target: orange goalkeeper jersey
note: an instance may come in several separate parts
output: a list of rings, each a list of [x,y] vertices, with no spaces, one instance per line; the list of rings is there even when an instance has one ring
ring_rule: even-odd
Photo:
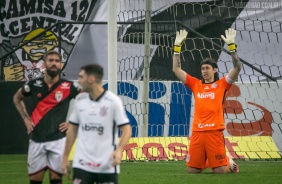
[[[220,130],[224,130],[225,127],[223,109],[223,104],[228,91],[232,84],[227,83],[225,77],[224,77],[217,81],[213,83],[203,84],[202,81],[195,78],[187,74],[186,75],[186,81],[185,85],[193,92],[195,102],[194,117],[192,131]]]

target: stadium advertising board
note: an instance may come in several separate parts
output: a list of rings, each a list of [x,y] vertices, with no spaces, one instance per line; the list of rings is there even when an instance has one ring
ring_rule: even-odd
[[[142,137],[138,130],[142,128],[141,124],[142,120],[141,112],[142,94],[141,96],[143,83],[142,81],[135,82],[118,82],[118,93],[124,103],[127,114],[133,127],[133,133],[134,137],[130,139],[123,156],[123,160],[169,160],[174,159],[181,160],[185,159],[189,145],[189,135],[188,131],[193,121],[193,98],[190,91],[183,87],[180,82],[150,82],[149,101],[151,105],[149,107],[149,124],[148,133],[149,137]],[[268,84],[237,84],[232,86],[227,96],[225,103],[225,112],[226,130],[224,131],[226,148],[227,153],[234,158],[251,159],[272,159],[281,158],[278,150],[281,150],[281,144],[282,134],[279,128],[281,123],[276,111],[281,100],[278,98],[282,91],[274,84],[269,88]],[[107,82],[103,85],[107,89]],[[188,114],[189,118],[185,118]]]

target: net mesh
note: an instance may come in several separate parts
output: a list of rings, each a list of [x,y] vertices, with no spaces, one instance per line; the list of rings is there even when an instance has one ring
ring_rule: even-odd
[[[267,9],[251,7],[248,1],[230,1],[186,2],[164,1],[153,1],[151,11],[150,52],[149,56],[144,56],[145,30],[144,24],[146,11],[144,1],[126,1],[118,14],[118,22],[137,22],[133,24],[120,24],[118,38],[118,64],[119,94],[123,99],[128,114],[132,123],[134,137],[141,137],[129,144],[127,156],[142,159],[156,160],[162,158],[185,158],[182,156],[187,154],[187,146],[189,142],[185,137],[191,134],[190,126],[193,120],[194,106],[194,100],[190,90],[184,87],[175,76],[172,71],[172,64],[173,44],[176,30],[185,29],[189,32],[188,37],[182,47],[181,60],[182,69],[196,78],[201,78],[199,61],[207,57],[215,58],[219,67],[218,72],[220,77],[226,76],[233,67],[230,55],[221,48],[227,49],[226,44],[220,39],[220,35],[224,34],[224,30],[232,27],[237,30],[236,44],[238,45],[237,51],[243,63],[243,67],[236,83],[232,87],[225,101],[225,113],[226,129],[224,133],[230,145],[227,151],[235,158],[281,158],[282,143],[281,128],[282,101],[279,97],[282,93],[280,80],[282,71],[281,52],[281,9]],[[144,59],[148,57],[150,62],[150,68],[148,123],[148,137],[143,135],[140,130],[144,128],[143,115],[146,111],[142,110],[142,100],[144,73]],[[155,140],[161,144],[152,145]],[[175,145],[176,140],[181,141]]]
[[[117,0],[118,10],[117,20],[124,23],[118,24],[118,94],[122,99],[133,129],[133,137],[127,146],[125,157],[131,160],[150,160],[185,159],[189,144],[188,138],[191,133],[191,125],[193,121],[194,101],[191,91],[178,81],[172,70],[173,45],[176,31],[182,29],[188,30],[188,37],[182,46],[181,61],[182,69],[192,76],[201,79],[200,61],[206,57],[210,57],[216,60],[219,67],[218,72],[220,77],[226,76],[233,66],[230,55],[226,52],[227,46],[220,38],[226,29],[232,27],[237,30],[236,42],[239,56],[244,64],[237,81],[232,87],[225,101],[224,106],[226,128],[224,132],[227,152],[234,158],[274,159],[281,158],[282,150],[282,101],[280,97],[282,93],[281,84],[282,62],[282,33],[281,29],[282,15],[281,7],[270,7],[262,6],[263,2],[268,5],[275,1],[252,1],[241,0],[203,1],[194,2],[182,0],[152,0],[150,9],[146,9],[146,1],[142,0]],[[5,74],[11,65],[12,60],[18,60],[14,53],[1,60],[0,81],[23,80],[23,72],[16,73],[12,78],[5,78]],[[0,55],[10,51],[14,48],[3,40],[0,50]],[[150,29],[145,27],[146,13],[150,13]],[[150,38],[149,45],[146,45],[146,32],[149,32]],[[149,83],[146,84],[145,75],[149,76]],[[146,68],[146,58],[150,65]],[[148,92],[148,100],[143,96]],[[145,73],[149,68],[149,75]],[[148,55],[144,53],[149,50]],[[256,6],[260,2],[260,7]]]

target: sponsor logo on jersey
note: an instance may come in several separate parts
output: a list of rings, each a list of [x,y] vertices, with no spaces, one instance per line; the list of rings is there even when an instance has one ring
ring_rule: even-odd
[[[215,94],[212,92],[204,92],[202,93],[198,93],[197,96],[199,98],[207,98],[214,99],[215,98]]]
[[[34,86],[42,87],[42,81],[40,80],[36,80],[34,84]]]
[[[64,82],[61,84],[61,88],[64,89],[69,89],[70,87],[69,83],[68,82]]]
[[[93,131],[93,132],[97,131],[98,133],[98,135],[103,135],[104,129],[104,127],[100,125],[96,124],[97,125],[86,124],[84,125],[82,125],[82,130],[87,131]]]
[[[101,163],[87,162],[81,159],[80,158],[79,163],[80,165],[92,167],[96,168],[101,166]]]
[[[204,88],[205,90],[209,89],[209,86],[205,86]]]
[[[203,128],[210,127],[214,127],[216,125],[214,123],[210,124],[206,124],[200,123],[198,124],[198,128]]]
[[[226,155],[225,154],[221,154],[219,155],[215,155],[215,159],[218,160],[225,160],[226,159]]]
[[[62,91],[56,91],[55,96],[55,100],[56,98],[57,102],[60,102],[62,100],[63,96],[63,95]]]

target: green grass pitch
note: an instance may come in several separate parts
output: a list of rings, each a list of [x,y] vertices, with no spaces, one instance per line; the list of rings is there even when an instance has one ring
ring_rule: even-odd
[[[200,174],[188,174],[186,171],[185,161],[161,161],[157,162],[153,161],[151,162],[121,162],[121,173],[119,176],[119,184],[179,184],[190,183],[194,184],[209,183],[226,183],[231,184],[233,183],[240,184],[244,183],[249,184],[282,184],[282,160],[274,161],[240,161],[236,160],[239,166],[240,173],[229,173],[226,175],[219,175],[211,174],[208,169]],[[0,184],[28,184],[29,182],[27,172],[27,168],[26,155],[0,155]],[[70,184],[71,182],[64,178],[63,183]],[[48,184],[48,178],[46,177],[43,183]]]

